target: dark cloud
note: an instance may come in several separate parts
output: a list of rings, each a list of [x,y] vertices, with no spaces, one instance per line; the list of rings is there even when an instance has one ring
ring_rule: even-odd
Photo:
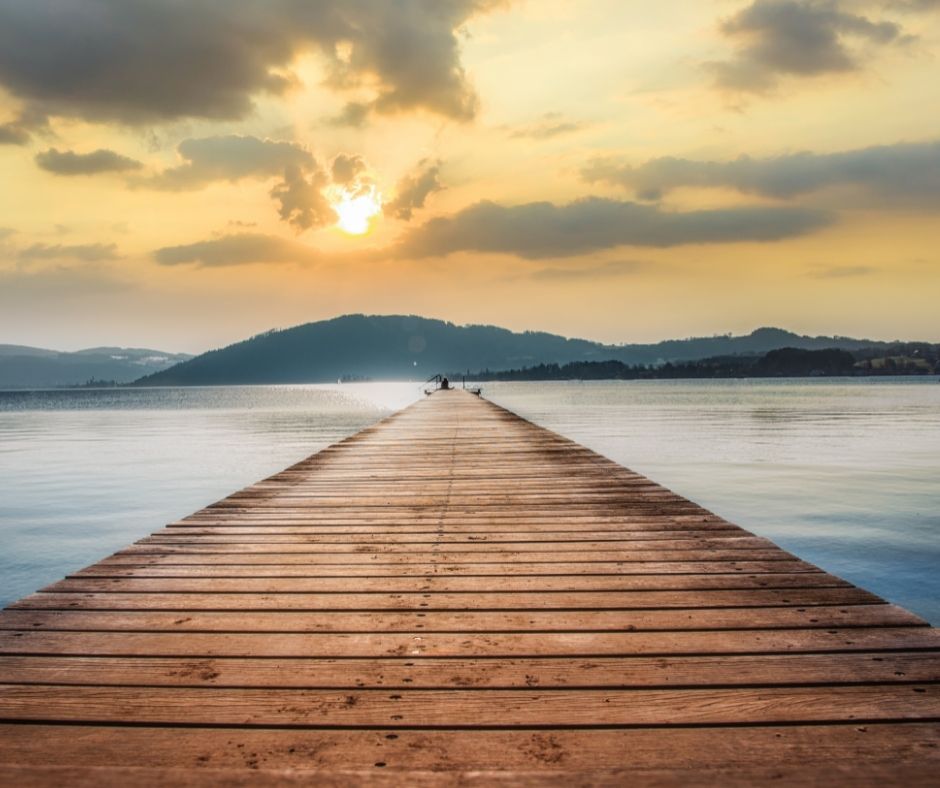
[[[578,121],[569,120],[557,112],[543,114],[537,123],[509,130],[509,137],[518,139],[548,139],[576,132],[587,128],[588,124]]]
[[[195,264],[202,267],[220,267],[262,263],[306,263],[314,261],[319,257],[315,249],[299,242],[274,236],[257,233],[244,233],[224,236],[220,238],[158,249],[152,255],[160,265],[171,266],[186,264]]]
[[[625,260],[619,260],[596,265],[579,266],[568,268],[544,268],[532,273],[531,278],[539,280],[552,281],[592,280],[632,275],[647,269],[649,265],[643,261]]]
[[[530,259],[567,257],[622,246],[668,247],[685,244],[728,243],[747,241],[773,241],[800,236],[829,225],[834,218],[826,212],[793,208],[746,207],[684,212],[668,212],[654,206],[590,197],[564,205],[540,202],[508,207],[485,201],[477,203],[451,216],[436,218],[407,233],[391,253],[398,257],[421,257],[441,256],[460,251],[510,254]]]
[[[107,149],[99,149],[89,153],[78,153],[70,150],[60,151],[55,148],[51,148],[43,152],[38,153],[35,158],[37,165],[41,168],[56,175],[71,176],[133,171],[142,168],[141,162]]]
[[[349,188],[365,183],[366,162],[359,155],[341,154],[334,158],[327,173],[307,148],[293,142],[277,141],[249,136],[228,135],[184,140],[177,148],[184,163],[151,177],[139,179],[136,184],[153,188],[175,190],[197,189],[216,181],[236,181],[247,178],[262,180],[281,178],[270,191],[271,197],[278,202],[280,217],[300,230],[323,227],[334,224],[338,217],[322,191],[332,183]]]
[[[906,205],[921,204],[940,205],[940,142],[904,143],[825,154],[805,152],[766,158],[741,157],[727,162],[698,161],[671,157],[654,159],[635,168],[613,160],[597,160],[588,165],[581,174],[589,181],[612,183],[631,190],[644,199],[658,199],[662,194],[679,187],[723,187],[774,198],[790,198],[835,185],[859,186],[880,199]]]
[[[89,120],[147,124],[189,117],[231,120],[247,116],[257,94],[281,94],[297,82],[289,70],[296,56],[313,50],[328,58],[330,84],[339,89],[369,89],[374,96],[367,104],[371,111],[388,113],[421,109],[463,121],[473,117],[478,102],[461,64],[457,31],[470,17],[504,3],[498,0],[273,0],[27,0],[0,0],[0,85],[36,112]]]
[[[414,171],[401,179],[397,185],[395,199],[387,203],[383,209],[385,214],[409,222],[413,216],[414,210],[423,208],[428,197],[444,188],[439,179],[441,164],[439,160],[425,160],[420,161]]]
[[[928,12],[940,10],[940,0],[889,0],[883,5],[892,10],[899,10],[904,12],[913,13]]]
[[[897,24],[889,21],[873,21],[862,14],[844,10],[836,0],[755,0],[750,5],[722,22],[720,30],[739,45],[733,59],[706,64],[721,88],[741,92],[764,92],[774,88],[780,75],[805,77],[828,73],[852,71],[861,68],[860,58],[855,49],[855,44],[886,45],[909,40]]]
[[[34,132],[48,132],[48,118],[45,113],[37,108],[26,108],[13,120],[0,124],[0,145],[26,145],[30,140]],[[0,8],[0,14],[2,14],[2,8]]]
[[[358,102],[348,102],[343,108],[339,114],[327,119],[328,125],[343,127],[360,128],[366,124],[370,113],[370,105]]]
[[[270,194],[280,205],[278,213],[281,219],[291,224],[300,231],[332,225],[338,220],[338,216],[323,193],[323,189],[329,184],[329,178],[322,170],[316,169],[308,175],[300,167],[290,166],[285,171],[283,180],[272,189]]]
[[[0,145],[25,145],[31,140],[31,134],[29,130],[16,122],[9,122],[0,125]]]
[[[333,183],[341,186],[345,186],[355,184],[363,173],[367,170],[367,166],[363,158],[358,155],[338,154],[331,163],[331,175]]]
[[[168,190],[198,189],[216,181],[236,181],[247,178],[262,180],[280,178],[269,194],[279,205],[279,216],[299,230],[314,229],[334,224],[338,217],[324,193],[328,186],[336,186],[352,196],[373,185],[366,161],[360,155],[343,153],[336,156],[327,167],[322,167],[307,147],[291,142],[277,141],[249,136],[228,135],[185,140],[177,148],[184,163],[153,176],[134,180],[135,185]]]
[[[50,245],[39,243],[19,250],[16,255],[19,260],[28,262],[42,260],[76,260],[86,262],[92,262],[104,260],[113,260],[119,257],[116,245],[112,243],[108,244],[97,243],[72,245]]]
[[[304,169],[315,169],[317,165],[313,155],[304,147],[292,142],[277,141],[249,136],[228,135],[183,140],[178,147],[178,153],[183,160],[182,164],[164,171],[153,177],[141,180],[142,184],[156,188],[174,190],[198,189],[218,180],[236,181],[245,178],[266,179],[279,176],[289,167]]]

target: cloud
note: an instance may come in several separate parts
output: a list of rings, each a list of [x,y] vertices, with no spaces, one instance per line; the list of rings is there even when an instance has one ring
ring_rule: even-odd
[[[670,157],[653,159],[635,168],[611,159],[594,160],[582,170],[583,177],[590,182],[606,182],[631,190],[643,199],[657,199],[665,193],[680,187],[732,188],[740,192],[785,199],[835,186],[846,185],[861,187],[877,198],[907,205],[925,203],[940,207],[940,141],[876,146],[842,152],[823,154],[804,152],[765,158],[740,157],[728,162],[700,161]]]
[[[332,225],[339,219],[327,195],[338,190],[347,195],[354,195],[374,185],[367,162],[361,155],[342,153],[335,156],[328,166],[322,166],[307,148],[297,143],[258,138],[253,136],[228,135],[184,140],[177,148],[184,162],[155,175],[134,180],[134,185],[167,190],[185,190],[202,188],[215,181],[237,181],[249,178],[260,180],[280,179],[268,193],[278,203],[280,217],[301,231]]]
[[[281,175],[287,168],[312,169],[316,167],[316,162],[312,154],[304,147],[295,143],[258,138],[253,136],[226,135],[201,138],[192,138],[182,141],[176,149],[184,162],[150,178],[142,179],[139,183],[155,188],[171,190],[199,189],[216,180],[233,182],[245,178],[266,179]]]
[[[886,6],[891,9],[911,13],[920,13],[940,10],[940,0],[888,0]]]
[[[54,147],[37,154],[35,158],[37,165],[41,168],[56,175],[69,176],[88,175],[113,172],[125,172],[142,168],[141,162],[107,149],[99,149],[89,153],[79,153],[70,150],[60,151]]]
[[[338,219],[338,215],[322,192],[329,183],[329,179],[325,172],[319,169],[314,170],[308,177],[300,167],[292,166],[285,170],[284,179],[271,190],[270,194],[280,205],[278,213],[281,219],[291,224],[300,231],[333,225]]]
[[[509,132],[509,137],[517,139],[548,139],[576,132],[587,128],[589,124],[579,121],[566,120],[560,113],[552,112],[543,114],[538,122],[530,125],[513,129]]]
[[[190,0],[184,3],[159,0],[33,0],[0,2],[0,85],[31,109],[56,116],[144,125],[184,118],[239,119],[250,114],[256,95],[282,94],[298,82],[290,67],[300,55],[316,51],[329,63],[327,84],[338,90],[370,91],[369,110],[382,113],[423,110],[458,120],[468,120],[476,114],[477,98],[461,64],[458,31],[470,18],[504,4],[501,0],[317,0]]]
[[[177,190],[199,189],[215,181],[236,181],[249,178],[264,180],[280,177],[269,193],[279,205],[279,217],[301,231],[333,225],[339,218],[323,191],[335,185],[352,194],[374,182],[368,174],[368,165],[361,155],[341,153],[334,158],[327,168],[323,167],[306,147],[292,142],[263,139],[252,136],[228,135],[184,140],[177,148],[183,163],[150,177],[138,179],[134,184],[158,189]]]
[[[367,170],[367,166],[363,158],[358,155],[338,154],[333,160],[331,164],[331,175],[333,183],[339,185],[344,186],[351,185],[357,182],[362,174]]]
[[[429,196],[444,189],[438,178],[442,162],[438,160],[431,160],[425,159],[420,161],[414,171],[401,179],[396,186],[396,197],[384,206],[385,214],[404,221],[410,221],[413,216],[414,210],[423,208]]]
[[[116,243],[64,244],[54,244],[36,243],[22,248],[8,240],[17,233],[13,229],[0,227],[0,258],[17,261],[22,264],[17,270],[29,271],[34,263],[52,262],[70,262],[93,263],[120,259]]]
[[[25,145],[29,142],[31,135],[29,130],[17,122],[8,122],[0,125],[0,145]]]
[[[544,268],[532,273],[530,277],[537,280],[554,281],[593,280],[607,278],[613,278],[628,275],[632,275],[648,268],[648,264],[642,261],[626,260],[617,260],[598,265],[582,266],[570,268]]]
[[[909,41],[898,24],[888,21],[872,21],[867,16],[842,10],[837,0],[754,0],[751,4],[721,23],[720,31],[739,45],[732,59],[705,64],[720,88],[735,92],[763,93],[774,89],[780,76],[808,77],[829,73],[854,71],[862,68],[857,43],[881,46]]]
[[[376,97],[368,105],[372,111],[389,114],[421,108],[455,120],[466,121],[476,116],[479,102],[461,64],[459,46],[455,32],[469,17],[506,5],[505,0],[411,0],[392,4],[385,0],[373,0],[359,4],[362,13],[358,28],[352,28],[338,41],[351,44],[346,53],[342,47],[333,46],[332,73],[328,82],[343,88],[363,86],[363,76],[378,76],[382,82]]]
[[[670,213],[654,206],[594,197],[588,197],[565,205],[537,202],[513,206],[504,206],[485,201],[474,204],[451,216],[435,218],[407,233],[391,251],[394,256],[419,258],[445,255],[460,251],[510,254],[531,259],[567,257],[622,246],[668,247],[685,244],[725,243],[749,241],[772,241],[801,236],[832,224],[833,216],[826,212],[796,208],[748,207]]]
[[[76,260],[86,262],[92,262],[104,260],[113,260],[119,257],[116,245],[112,243],[108,244],[97,243],[72,245],[50,245],[39,243],[19,250],[16,254],[17,258],[22,261],[55,260]]]
[[[366,124],[370,113],[370,105],[358,102],[348,102],[338,114],[326,120],[329,125],[341,127],[360,128]]]
[[[181,245],[164,247],[155,251],[152,256],[160,265],[171,266],[186,264],[195,264],[201,267],[222,267],[261,263],[309,263],[318,259],[318,252],[305,244],[275,236],[256,233],[241,233],[224,236],[220,238]]]
[[[22,111],[16,119],[0,124],[0,145],[26,145],[30,140],[34,131],[48,131],[48,118],[44,112],[35,108],[27,108]]]
[[[83,265],[79,266],[58,266],[34,269],[28,268],[0,271],[0,301],[8,310],[37,310],[37,301],[53,300],[60,302],[80,299],[127,291],[134,287],[130,282],[116,276],[114,272],[94,266]]]

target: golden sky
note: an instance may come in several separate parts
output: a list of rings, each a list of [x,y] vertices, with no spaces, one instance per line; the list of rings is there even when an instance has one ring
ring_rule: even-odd
[[[619,342],[736,332],[770,324],[806,333],[940,341],[940,0],[306,0],[0,0],[0,342],[69,349],[108,344],[197,352],[267,330],[352,312],[407,313]]]

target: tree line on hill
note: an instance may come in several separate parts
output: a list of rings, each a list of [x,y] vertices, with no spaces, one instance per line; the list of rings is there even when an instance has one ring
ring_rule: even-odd
[[[852,351],[836,348],[813,350],[789,347],[773,350],[761,355],[740,355],[718,356],[692,361],[669,362],[660,365],[628,364],[616,360],[598,361],[579,361],[562,364],[550,363],[499,371],[484,370],[466,376],[476,381],[610,380],[675,379],[695,379],[915,375],[940,374],[940,346],[923,343],[900,343],[887,348],[868,348]]]

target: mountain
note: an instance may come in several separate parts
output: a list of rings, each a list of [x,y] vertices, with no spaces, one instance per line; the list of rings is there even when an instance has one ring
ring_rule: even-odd
[[[762,355],[770,351],[786,347],[808,350],[836,348],[850,351],[867,348],[888,347],[893,343],[836,336],[805,336],[781,329],[764,327],[742,336],[722,335],[711,337],[670,340],[648,345],[624,345],[622,349],[629,349],[632,355],[631,359],[618,358],[628,363],[658,364],[673,361],[698,360],[709,357],[729,355]]]
[[[321,382],[360,378],[400,380],[423,380],[434,374],[468,370],[506,369],[548,363],[615,360],[630,364],[653,364],[735,354],[760,355],[786,346],[805,349],[878,347],[887,343],[836,337],[804,337],[780,329],[764,328],[744,336],[723,336],[669,341],[644,345],[607,345],[540,332],[515,332],[484,324],[463,326],[414,316],[381,316],[349,315],[271,332],[202,355],[137,380],[136,385],[208,385]]]
[[[37,388],[80,385],[92,380],[125,383],[133,381],[144,375],[162,370],[191,358],[189,354],[176,354],[148,349],[109,347],[94,348],[72,352],[66,352],[16,345],[0,345],[0,388]]]

